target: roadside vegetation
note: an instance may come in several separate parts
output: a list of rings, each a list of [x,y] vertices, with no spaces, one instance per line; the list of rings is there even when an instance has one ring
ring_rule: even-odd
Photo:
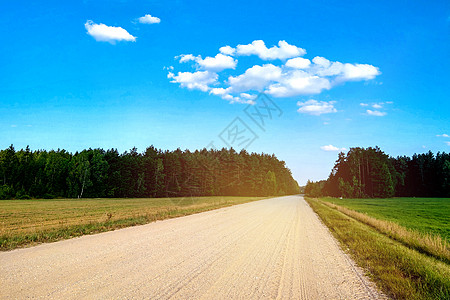
[[[345,201],[351,206],[361,206],[362,199],[355,200],[326,198],[318,199],[306,197],[306,200],[341,244],[343,249],[346,249],[358,265],[369,271],[369,274],[381,289],[388,295],[396,299],[450,299],[450,285],[449,242],[439,234],[427,234],[422,230],[415,230],[401,226],[396,222],[389,221],[389,216],[380,219],[372,216],[377,214],[376,208],[368,209],[369,214],[362,213],[340,205]],[[401,199],[395,199],[407,209],[410,198],[401,203]],[[378,215],[384,215],[383,209],[379,209]],[[398,213],[399,219],[406,214]],[[377,201],[377,199],[365,199],[369,201]],[[402,218],[411,222],[411,218]],[[433,214],[433,208],[428,212]],[[449,227],[447,222],[443,227]],[[418,199],[415,201],[422,201],[425,199]],[[416,225],[420,227],[420,222]]]
[[[54,241],[131,226],[143,224],[159,220],[187,215],[232,205],[263,199],[265,197],[243,197],[218,196],[214,197],[151,198],[135,199],[120,199],[114,198],[104,199],[52,199],[30,200],[0,200],[0,250],[8,250],[34,244]]]

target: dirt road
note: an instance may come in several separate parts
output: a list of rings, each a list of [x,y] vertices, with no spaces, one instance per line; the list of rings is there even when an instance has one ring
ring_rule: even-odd
[[[259,201],[180,218],[162,221],[150,224],[23,249],[0,253],[0,298],[15,298],[41,297],[50,298],[81,298],[102,299],[119,298],[184,299],[188,298],[219,299],[233,298],[246,299],[274,298],[287,299],[375,299],[380,297],[374,288],[340,249],[328,231],[302,198],[298,196],[290,196]]]

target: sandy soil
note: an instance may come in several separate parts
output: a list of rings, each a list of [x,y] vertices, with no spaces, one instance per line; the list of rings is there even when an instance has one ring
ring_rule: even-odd
[[[169,220],[39,246],[0,253],[0,298],[90,298],[100,299],[121,298],[184,299],[188,298],[219,299],[231,298],[242,299],[278,298],[283,299],[377,299],[382,297],[342,250],[302,197],[290,196],[259,201]]]

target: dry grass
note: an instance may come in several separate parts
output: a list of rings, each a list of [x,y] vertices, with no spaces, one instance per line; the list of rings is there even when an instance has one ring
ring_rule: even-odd
[[[37,243],[48,242],[89,234],[142,224],[164,219],[182,216],[232,205],[263,199],[265,197],[218,197],[190,197],[176,198],[110,199],[72,199],[30,200],[0,200],[0,250],[8,250]]]
[[[321,201],[322,203],[343,213],[355,219],[376,229],[382,233],[408,246],[433,256],[450,264],[450,246],[448,242],[438,235],[427,234],[408,229],[390,221],[380,220],[359,212],[334,204],[325,201]]]

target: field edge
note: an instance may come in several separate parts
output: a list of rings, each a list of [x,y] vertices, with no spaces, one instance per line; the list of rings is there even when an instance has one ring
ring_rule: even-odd
[[[173,205],[169,210],[165,207],[152,213],[143,214],[117,219],[106,219],[105,221],[91,222],[40,230],[36,230],[30,233],[11,235],[0,233],[0,251],[4,252],[26,247],[30,247],[45,243],[50,243],[82,236],[95,234],[135,226],[148,224],[157,221],[185,216],[213,210],[232,206],[272,198],[276,198],[280,196],[273,196],[271,197],[240,197],[240,201],[232,202],[227,201],[220,203],[216,203],[191,207],[191,206],[186,207]],[[230,198],[238,198],[236,197],[230,196]],[[200,197],[203,198],[212,198],[210,197]]]
[[[395,299],[448,299],[450,295],[450,269],[448,264],[410,248],[367,225],[327,205],[316,199],[305,197],[306,201],[338,241],[344,251],[349,254],[359,267],[367,271],[368,275],[385,294]]]

